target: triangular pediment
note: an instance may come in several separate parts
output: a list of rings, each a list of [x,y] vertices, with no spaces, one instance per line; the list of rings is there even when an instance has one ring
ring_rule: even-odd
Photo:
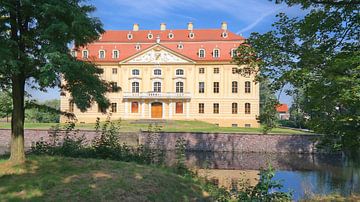
[[[157,44],[157,45],[152,46],[145,50],[123,61],[122,63],[131,64],[154,64],[175,63],[194,63],[192,60],[165,47]]]

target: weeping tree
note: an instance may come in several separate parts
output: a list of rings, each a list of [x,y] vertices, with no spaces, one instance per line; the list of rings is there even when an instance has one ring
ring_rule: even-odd
[[[270,88],[275,91],[281,90],[284,85],[291,85],[295,91],[301,89],[302,99],[299,103],[308,125],[314,132],[325,134],[322,143],[327,148],[338,150],[358,150],[360,145],[360,48],[359,44],[360,28],[360,0],[276,0],[276,3],[284,3],[290,6],[299,6],[306,11],[305,17],[291,18],[283,13],[277,15],[278,21],[273,24],[273,30],[263,34],[252,33],[247,42],[248,45],[244,45],[238,48],[239,56],[234,60],[239,64],[246,64],[253,69],[260,72],[258,78],[267,78],[270,82]]]
[[[73,57],[69,52],[69,46],[80,47],[85,45],[97,39],[104,31],[100,20],[89,15],[96,9],[92,6],[87,4],[82,0],[0,0],[0,85],[2,89],[7,90],[12,93],[13,107],[11,123],[11,151],[10,160],[17,163],[25,161],[24,146],[24,105],[25,85],[26,84],[44,91],[48,87],[52,88],[59,87],[63,91],[69,92],[74,102],[78,108],[84,111],[91,106],[92,102],[96,102],[102,107],[107,107],[109,102],[104,95],[107,91],[109,85],[104,81],[100,79],[101,69],[96,67],[93,63],[85,61],[80,61]],[[66,83],[61,83],[62,79],[66,80]]]

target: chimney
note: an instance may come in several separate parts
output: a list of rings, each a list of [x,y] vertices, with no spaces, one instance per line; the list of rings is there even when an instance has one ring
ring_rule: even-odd
[[[134,25],[133,23],[133,31],[139,31],[139,24],[135,23]]]
[[[193,30],[193,24],[194,23],[190,22],[186,25],[188,25],[188,30]]]
[[[160,25],[160,29],[161,31],[165,31],[166,29],[166,24],[165,23],[161,23]]]
[[[222,22],[221,25],[221,29],[225,31],[227,30],[227,23],[226,22]]]

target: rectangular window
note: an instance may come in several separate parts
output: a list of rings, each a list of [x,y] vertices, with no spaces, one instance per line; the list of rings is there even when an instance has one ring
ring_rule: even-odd
[[[238,91],[238,82],[234,81],[232,83],[232,93],[237,93]]]
[[[213,106],[213,113],[215,114],[219,114],[219,103],[214,103]]]
[[[199,74],[204,74],[205,72],[205,68],[199,68]]]
[[[111,82],[111,92],[117,92],[118,90],[117,82]]]
[[[105,113],[107,112],[105,111],[107,111],[105,107],[100,107],[100,105],[98,105],[98,112]]]
[[[204,103],[199,103],[199,113],[202,114],[204,113]]]
[[[117,111],[117,103],[111,103],[111,111],[112,113],[116,113]]]
[[[132,102],[131,105],[131,113],[138,113],[139,107],[139,103],[137,102]]]
[[[205,91],[205,83],[203,82],[199,82],[199,93],[204,93]]]
[[[119,57],[119,51],[115,50],[113,52],[113,58],[115,59]]]
[[[88,51],[87,50],[83,50],[82,53],[82,57],[86,59],[88,58]]]
[[[178,114],[182,114],[183,112],[183,102],[176,102],[176,113]]]
[[[245,114],[250,114],[251,112],[251,107],[250,103],[245,103]]]
[[[75,102],[71,101],[69,103],[69,112],[74,112],[74,103]]]
[[[232,68],[232,74],[236,74],[237,72],[237,68]]]
[[[213,71],[214,69],[214,74],[219,74],[219,68],[214,68]]]
[[[100,59],[104,59],[105,57],[105,51],[99,51],[99,57]]]
[[[238,104],[236,103],[232,103],[232,114],[237,114],[238,112]]]
[[[232,124],[232,127],[238,127],[238,124]]]
[[[219,93],[219,82],[214,82],[213,85],[213,92],[215,93]]]
[[[250,93],[251,91],[251,85],[250,81],[246,81],[245,84],[245,93]]]
[[[117,68],[112,68],[112,74],[117,74]]]

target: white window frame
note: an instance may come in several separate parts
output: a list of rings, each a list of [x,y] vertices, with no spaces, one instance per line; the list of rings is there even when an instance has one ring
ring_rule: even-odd
[[[139,76],[140,74],[140,70],[138,69],[132,69],[131,71],[131,75],[134,76]],[[137,71],[138,73],[139,74],[134,74],[134,71]]]
[[[175,81],[175,92],[178,93],[184,93],[184,85],[185,85],[183,81]],[[181,83],[181,85],[179,86],[176,84]]]
[[[158,68],[157,68],[153,69],[153,76],[162,76],[162,69]],[[160,70],[160,74],[159,75],[155,74],[155,72],[156,70]]]
[[[175,72],[175,76],[184,76],[185,74],[185,73],[184,69],[179,68],[181,69],[176,69]],[[178,74],[178,71],[181,71],[182,73],[183,74]]]
[[[162,86],[163,86],[161,81],[160,80],[157,80],[153,81],[152,85],[153,83],[152,88],[153,92],[162,92]],[[155,91],[155,83],[160,83],[160,91]]]
[[[153,39],[153,34],[152,33],[148,33],[147,38],[150,39],[148,40]]]
[[[198,57],[201,58],[205,58],[206,54],[206,53],[205,49],[201,48],[198,50]],[[204,54],[203,53],[203,57],[201,57],[201,52],[202,50]]]
[[[178,49],[183,49],[184,45],[181,43],[180,42],[177,46]]]
[[[82,58],[87,59],[89,58],[89,51],[87,50],[83,50],[82,53]],[[86,51],[86,58],[85,56],[84,52],[85,53]]]
[[[171,31],[168,35],[169,40],[170,39],[173,39],[174,37],[174,35]]]
[[[236,50],[238,50],[236,48],[232,48],[230,52],[231,57],[233,58]]]
[[[226,32],[224,32],[220,35],[224,38],[227,38],[228,37],[228,33]]]
[[[140,50],[141,49],[141,45],[140,44],[136,44],[135,47],[136,50]]]
[[[114,49],[112,52],[112,58],[115,59],[119,58],[120,54],[119,50]],[[117,52],[117,56],[115,58],[115,52]]]
[[[106,54],[105,50],[101,49],[102,50],[99,50],[98,54],[98,58],[101,59],[105,59],[106,55]],[[104,57],[101,57],[101,52],[105,53],[104,54]]]
[[[189,34],[189,38],[192,39],[196,36],[195,35],[194,32],[190,32]]]
[[[128,40],[132,40],[133,39],[133,35],[130,33],[128,33],[127,36]]]
[[[139,93],[140,91],[140,82],[138,81],[132,81],[131,84],[131,92],[134,93]],[[134,83],[137,83],[138,85],[139,86],[134,86]]]
[[[221,58],[220,57],[220,49],[216,48],[214,48],[213,51],[213,58]],[[217,51],[218,52],[217,57],[214,56],[216,56],[215,51]]]

